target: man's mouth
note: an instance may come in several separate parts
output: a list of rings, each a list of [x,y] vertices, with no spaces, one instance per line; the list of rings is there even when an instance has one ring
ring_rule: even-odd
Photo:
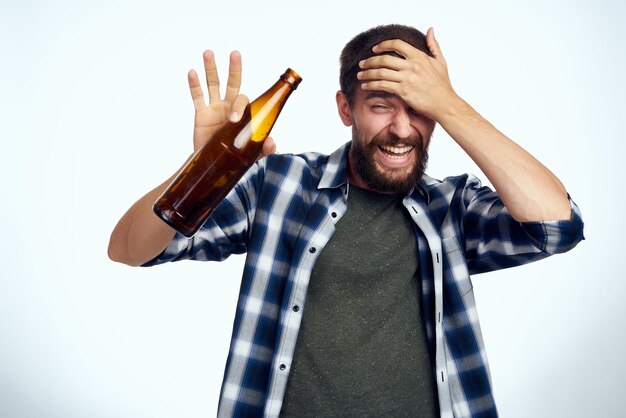
[[[413,150],[414,146],[403,146],[399,147],[395,146],[382,145],[378,147],[385,155],[393,159],[398,159],[402,158],[406,156]]]

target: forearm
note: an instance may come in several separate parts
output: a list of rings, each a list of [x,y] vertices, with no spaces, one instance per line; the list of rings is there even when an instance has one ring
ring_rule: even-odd
[[[108,255],[112,260],[133,266],[139,266],[152,259],[162,252],[172,240],[175,234],[174,230],[154,214],[152,207],[154,203],[175,177],[175,175],[145,195],[132,205],[119,221],[111,235],[108,250]]]
[[[513,218],[520,222],[531,221],[545,221],[569,219],[571,212],[566,190],[558,178],[536,159],[521,147],[508,138],[475,111],[471,106],[461,99],[457,98],[438,121],[448,134],[453,138],[481,169],[496,189]]]

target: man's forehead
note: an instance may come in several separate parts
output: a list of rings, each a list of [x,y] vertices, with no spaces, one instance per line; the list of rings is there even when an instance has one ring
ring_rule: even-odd
[[[404,104],[407,104],[402,98],[395,94],[383,91],[378,91],[374,90],[372,91],[364,91],[364,96],[362,96],[364,101],[375,99],[381,99],[391,101],[398,101]]]
[[[400,98],[396,95],[388,92],[380,91],[368,91],[365,96],[366,100],[374,98],[382,98],[386,99],[393,98]]]

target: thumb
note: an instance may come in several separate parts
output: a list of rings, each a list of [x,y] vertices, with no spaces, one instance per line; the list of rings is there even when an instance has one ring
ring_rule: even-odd
[[[441,61],[445,61],[443,54],[435,37],[434,32],[434,28],[430,27],[427,32],[426,39],[427,45],[430,51],[434,58]]]

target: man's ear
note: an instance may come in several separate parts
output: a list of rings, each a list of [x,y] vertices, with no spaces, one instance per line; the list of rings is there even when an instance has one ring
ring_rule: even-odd
[[[342,121],[345,126],[351,126],[353,123],[350,106],[349,106],[347,98],[341,90],[336,92],[336,100],[338,112],[340,117]]]

